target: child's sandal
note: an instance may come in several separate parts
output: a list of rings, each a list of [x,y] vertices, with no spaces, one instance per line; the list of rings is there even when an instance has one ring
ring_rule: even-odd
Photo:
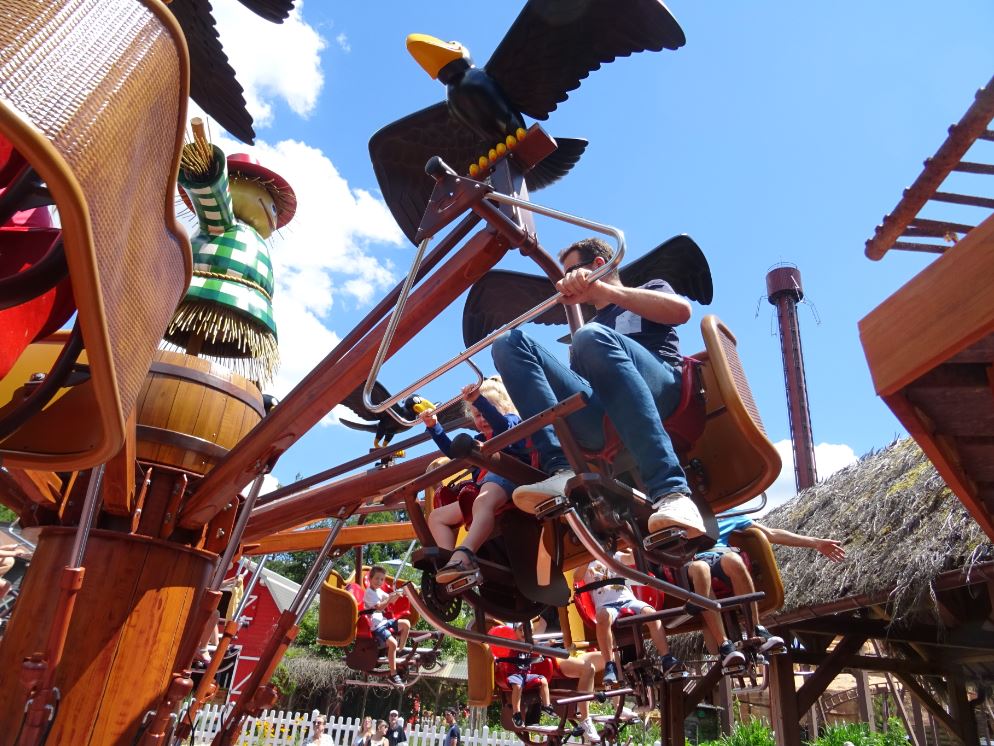
[[[479,567],[476,561],[475,554],[469,549],[462,547],[458,547],[453,552],[452,557],[448,563],[436,573],[436,582],[445,585],[467,576],[473,575],[479,571]],[[458,552],[463,553],[464,559],[456,559],[454,555]]]

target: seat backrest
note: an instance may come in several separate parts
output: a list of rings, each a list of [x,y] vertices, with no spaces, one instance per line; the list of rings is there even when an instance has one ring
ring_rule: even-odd
[[[701,369],[705,393],[706,419],[704,430],[687,455],[687,464],[700,463],[700,470],[690,469],[687,476],[692,486],[711,506],[715,513],[735,507],[759,495],[773,483],[781,470],[781,459],[766,434],[738,354],[734,335],[713,315],[708,315],[701,321],[701,330],[705,345],[705,352],[695,356],[704,363]]]
[[[495,684],[494,677],[494,658],[487,643],[467,642],[467,701],[470,707],[488,707],[493,700]]]
[[[771,544],[761,530],[753,526],[746,529],[733,532],[728,540],[730,545],[741,549],[743,554],[748,556],[747,565],[752,576],[756,591],[761,591],[766,594],[765,598],[758,602],[759,611],[761,615],[780,609],[784,602],[784,589],[780,572]]]
[[[320,587],[319,601],[318,644],[340,647],[351,645],[355,640],[360,617],[358,613],[362,599],[361,590],[354,584],[349,584],[359,591],[358,599],[352,587],[348,587],[340,575],[332,570]],[[368,620],[365,627],[368,634]]]
[[[170,11],[159,2],[107,3],[102,0],[67,0],[57,3],[5,0],[0,42],[0,133],[46,184],[59,213],[64,249],[89,375],[0,441],[0,458],[7,467],[80,470],[108,461],[123,446],[125,423],[136,402],[153,355],[191,276],[191,243],[176,219],[173,203],[189,93],[189,63],[182,31]],[[19,397],[26,379],[16,379],[3,388]],[[42,350],[54,362],[60,348]]]

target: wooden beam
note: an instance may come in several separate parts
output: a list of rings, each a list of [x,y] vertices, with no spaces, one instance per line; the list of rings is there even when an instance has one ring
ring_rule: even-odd
[[[665,700],[662,704],[661,736],[661,746],[685,746],[684,724],[686,713],[683,686],[681,681],[665,682]],[[715,668],[721,668],[717,664]]]
[[[734,715],[733,710],[734,704],[731,684],[728,678],[721,676],[717,687],[718,693],[718,704],[721,708],[719,715],[719,719],[720,731],[722,735],[730,735],[734,726]]]
[[[895,676],[910,690],[917,699],[929,712],[934,721],[940,722],[958,741],[960,736],[955,722],[938,701],[912,676],[895,672]]]
[[[848,658],[859,651],[867,637],[858,633],[844,637],[824,659],[813,674],[809,676],[796,695],[798,713],[808,712],[830,683],[837,677],[844,667]]]
[[[771,719],[777,746],[800,746],[799,708],[795,689],[793,663],[790,652],[785,654],[772,656],[769,666],[770,686]]]
[[[412,524],[408,522],[389,522],[391,523],[368,524],[343,527],[334,543],[335,548],[351,548],[358,545],[386,543],[397,541],[411,540],[417,538]],[[253,556],[285,552],[315,551],[321,548],[330,530],[325,528],[294,531],[285,531],[264,537],[256,544],[249,545],[244,553]]]
[[[851,655],[845,659],[843,669],[863,670],[894,673],[899,672],[913,675],[942,676],[952,672],[951,667],[924,660],[914,660],[863,655]],[[794,651],[794,658],[796,663],[820,666],[825,662],[827,655],[814,653],[810,651]]]
[[[857,634],[890,642],[906,642],[929,646],[987,651],[994,649],[994,634],[973,626],[962,626],[942,631],[937,627],[918,624],[901,626],[891,625],[885,620],[858,619],[843,617],[830,617],[821,619],[803,620],[790,626],[794,630],[836,635]]]

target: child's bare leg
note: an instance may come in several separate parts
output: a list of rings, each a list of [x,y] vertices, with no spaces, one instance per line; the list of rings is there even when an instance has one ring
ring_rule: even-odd
[[[389,670],[391,674],[397,674],[396,659],[397,642],[392,635],[387,638],[386,642],[388,665]]]
[[[717,652],[718,647],[726,638],[719,611],[704,611],[703,616],[705,628],[705,640],[712,653]],[[687,571],[695,592],[701,596],[712,597],[710,568],[704,561],[697,560],[690,563]]]
[[[410,621],[406,619],[399,619],[397,622],[399,633],[398,649],[402,649],[406,647],[411,628]]]
[[[489,537],[493,531],[495,523],[495,513],[497,509],[509,500],[509,496],[503,488],[494,483],[485,482],[473,504],[473,523],[461,545],[475,552]]]
[[[462,522],[462,515],[458,503],[450,503],[450,504],[433,509],[427,520],[431,534],[439,548],[450,550],[454,548],[457,534],[457,528]]]
[[[656,620],[645,625],[648,630],[657,652],[661,656],[666,655],[669,651],[668,642],[665,629],[660,621]],[[651,607],[645,607],[641,613],[646,614],[656,613]]]
[[[521,712],[522,687],[518,685],[512,685],[511,688],[511,695],[510,695],[512,711],[515,712]]]
[[[551,706],[549,686],[547,679],[543,676],[540,680],[540,696],[541,704],[547,707]]]
[[[608,660],[614,660],[614,640],[612,628],[613,617],[608,608],[603,607],[597,611],[595,629],[599,648]]]

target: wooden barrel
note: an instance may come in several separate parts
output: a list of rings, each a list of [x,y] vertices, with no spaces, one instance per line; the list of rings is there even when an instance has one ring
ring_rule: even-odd
[[[96,529],[90,533],[84,561],[86,571],[68,630],[64,655],[54,680],[62,699],[47,743],[88,746],[131,743],[147,711],[155,707],[168,687],[175,669],[190,662],[178,661],[178,649],[217,558],[213,555],[156,539]],[[0,646],[0,746],[11,746],[23,714],[24,696],[18,681],[22,659],[44,648],[59,595],[57,589],[61,570],[69,560],[76,528],[51,527],[43,529],[16,607]]]
[[[137,404],[137,458],[140,462],[170,466],[203,476],[265,416],[260,390],[250,381],[207,360],[180,353],[160,350],[156,354]]]

